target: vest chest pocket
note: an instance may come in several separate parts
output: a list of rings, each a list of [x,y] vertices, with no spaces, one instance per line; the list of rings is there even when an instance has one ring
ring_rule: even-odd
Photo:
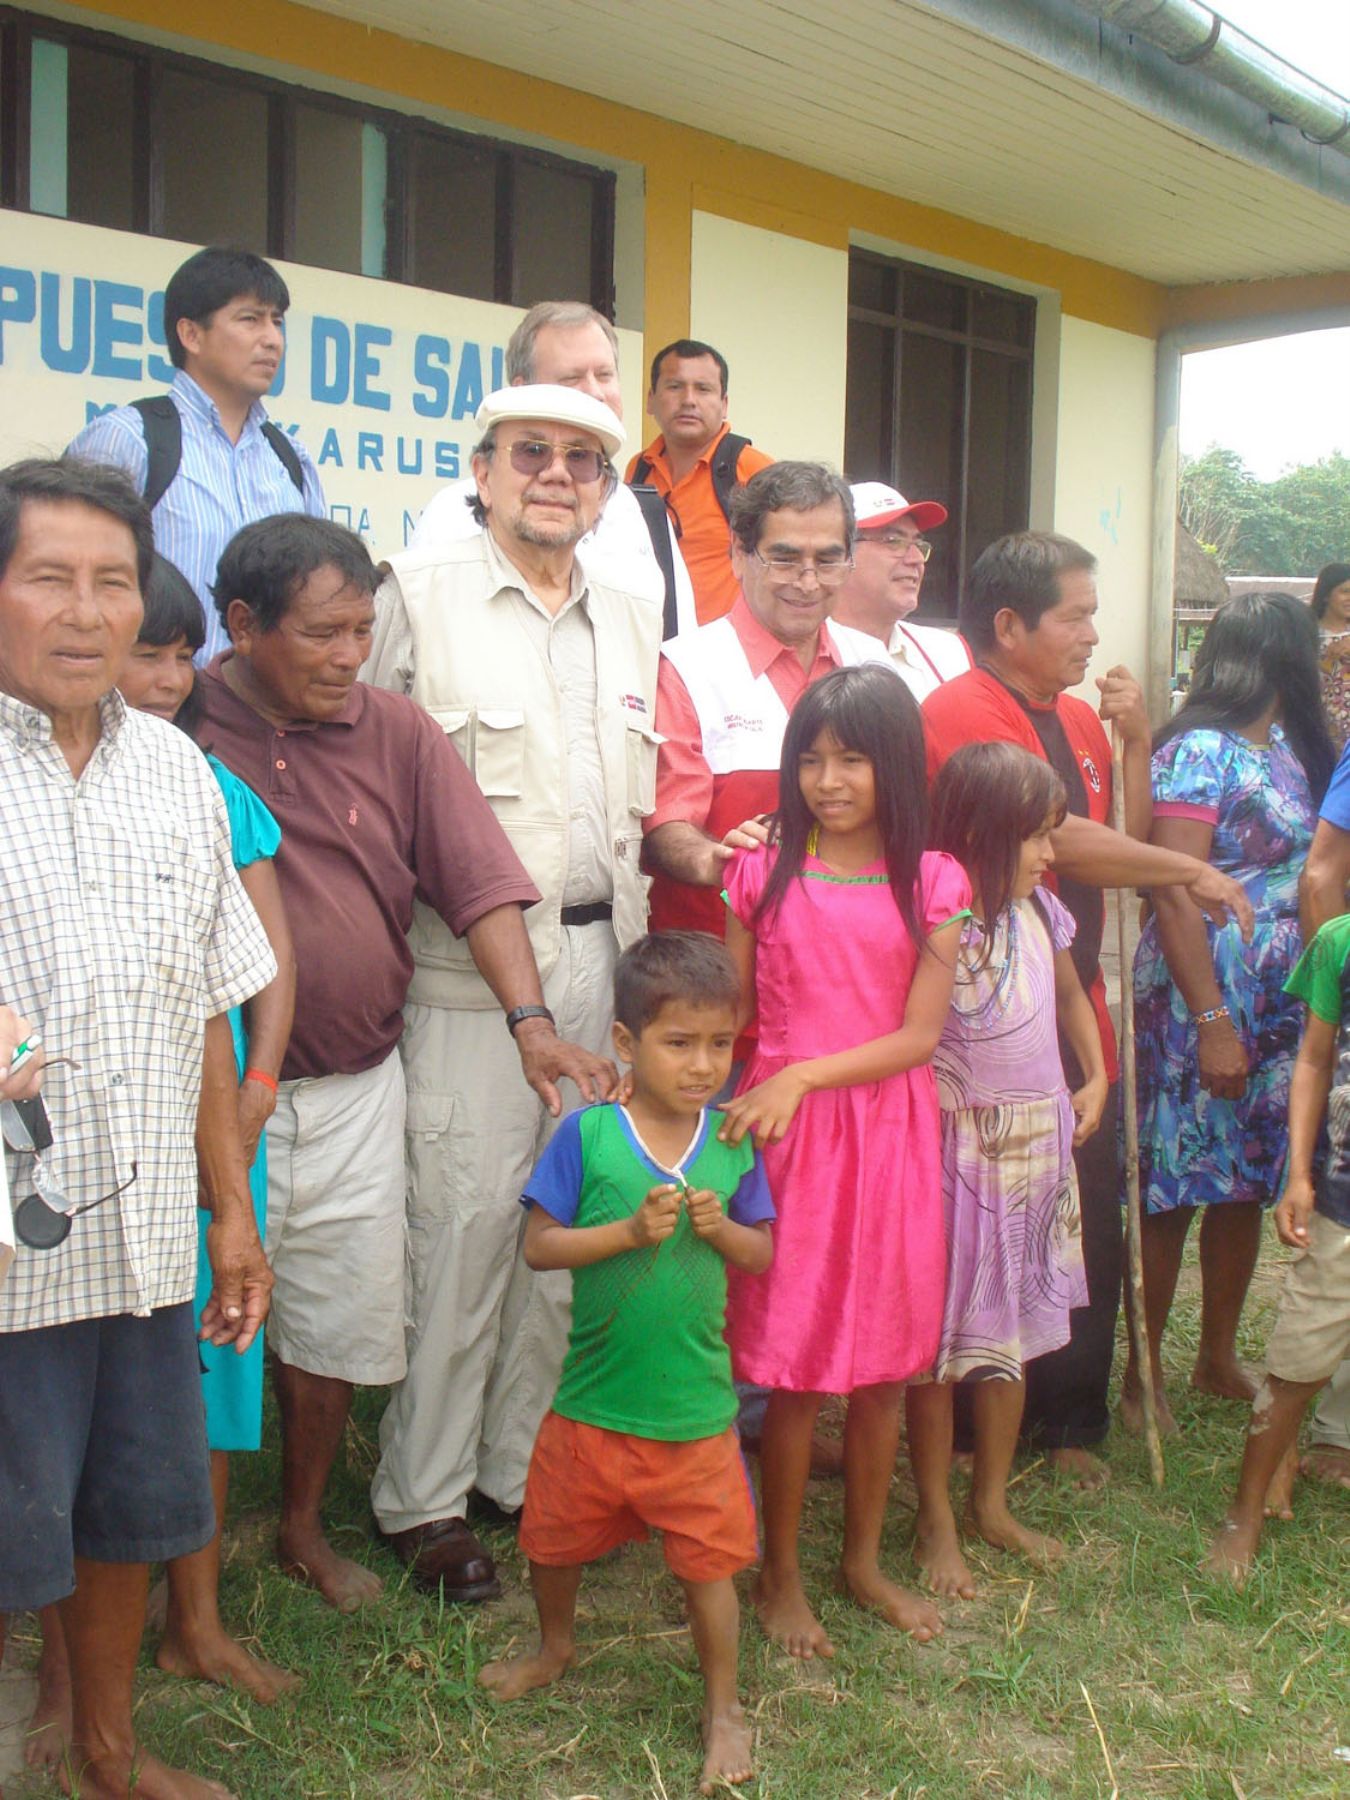
[[[522,710],[503,708],[431,708],[427,710],[441,727],[474,776],[483,794],[489,798],[519,798],[523,792],[525,764],[525,715]]]
[[[645,726],[626,721],[627,800],[629,812],[639,817],[649,815],[655,807],[657,747],[663,741],[660,735]]]

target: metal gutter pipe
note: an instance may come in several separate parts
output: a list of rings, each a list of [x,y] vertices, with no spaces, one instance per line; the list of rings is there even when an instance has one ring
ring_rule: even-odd
[[[1199,0],[1073,0],[1083,11],[1145,40],[1180,65],[1201,67],[1210,78],[1265,109],[1272,117],[1295,126],[1308,141],[1350,157],[1350,101],[1274,54]]]

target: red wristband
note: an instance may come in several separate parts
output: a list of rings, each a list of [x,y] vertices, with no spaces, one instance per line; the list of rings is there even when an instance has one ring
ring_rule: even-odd
[[[247,1068],[242,1079],[259,1083],[267,1088],[275,1095],[278,1091],[278,1082],[273,1076],[257,1068]]]

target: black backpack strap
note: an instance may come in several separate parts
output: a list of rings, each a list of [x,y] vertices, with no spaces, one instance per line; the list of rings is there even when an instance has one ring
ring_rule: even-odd
[[[165,493],[177,474],[182,455],[182,430],[180,414],[167,393],[135,400],[130,403],[141,416],[147,455],[147,467],[143,496],[148,507],[152,510]]]
[[[304,490],[304,473],[294,442],[290,435],[271,420],[266,420],[261,427],[262,433],[275,454],[285,468],[294,487],[302,494]]]
[[[752,439],[729,432],[719,445],[713,459],[710,472],[714,493],[723,512],[729,521],[729,506],[731,493],[738,484],[737,467],[742,451],[751,444]]]
[[[676,580],[668,514],[662,497],[653,486],[635,484],[632,489],[650,536],[654,553],[664,581],[663,638],[668,639],[676,635],[678,630]]]
[[[631,475],[628,479],[628,484],[635,487],[649,484],[652,471],[651,462],[644,456],[639,456],[635,464]]]
[[[162,394],[135,400],[130,403],[141,416],[147,453],[147,470],[143,496],[152,511],[177,475],[182,455],[182,427],[180,415],[170,396]],[[269,419],[262,426],[262,432],[271,449],[283,465],[296,491],[304,493],[304,473],[295,445],[289,434]]]

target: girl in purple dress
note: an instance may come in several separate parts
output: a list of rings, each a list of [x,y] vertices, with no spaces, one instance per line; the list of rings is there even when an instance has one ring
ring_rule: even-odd
[[[797,1543],[815,1419],[825,1392],[850,1396],[844,1442],[845,1521],[840,1576],[852,1598],[923,1640],[942,1630],[935,1608],[892,1583],[879,1568],[880,1537],[898,1442],[902,1383],[932,1363],[941,1324],[944,1266],[937,1099],[930,1061],[948,1009],[969,884],[953,858],[926,852],[925,740],[916,703],[889,668],[872,665],[838,670],[808,689],[791,715],[783,745],[776,841],[739,855],[727,875],[728,947],[740,968],[742,996],[757,1003],[759,1037],[722,1133],[734,1142],[750,1130],[763,1154],[778,1213],[773,1267],[753,1281],[731,1280],[728,1332],[737,1376],[770,1387],[761,1451],[764,1554],[754,1597],[764,1631],[796,1657],[834,1654],[803,1590]]]
[[[972,882],[972,915],[961,937],[952,1007],[934,1061],[941,1110],[942,1166],[948,1258],[946,1299],[933,1379],[908,1389],[909,1445],[919,1498],[915,1553],[935,1592],[970,1596],[975,1585],[960,1550],[949,1494],[953,1381],[974,1382],[974,1467],[966,1523],[987,1542],[1046,1563],[1062,1553],[1063,1545],[1026,1527],[1009,1511],[1007,1489],[1025,1398],[1024,1364],[1069,1341],[1071,1308],[1088,1304],[1072,1149],[1096,1130],[1108,1092],[1100,1035],[1070,955],[1075,922],[1060,901],[1039,884],[1054,859],[1049,835],[1064,820],[1064,786],[1049,764],[1010,744],[965,746],[945,764],[934,789],[932,843],[962,860]],[[1061,1066],[1057,1024],[1086,1074],[1083,1086],[1070,1095]]]

